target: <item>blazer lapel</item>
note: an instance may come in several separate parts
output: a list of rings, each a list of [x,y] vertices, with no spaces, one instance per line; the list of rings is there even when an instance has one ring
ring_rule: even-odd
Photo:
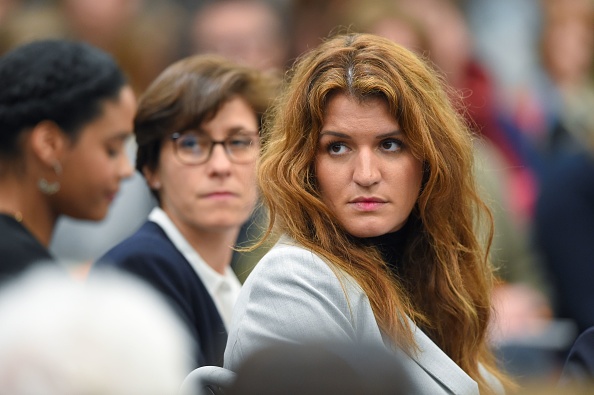
[[[466,395],[471,394],[479,395],[478,384],[465,372],[430,339],[425,333],[409,320],[410,325],[413,329],[415,340],[419,348],[419,351],[410,355],[417,363],[421,367],[437,381],[447,388],[454,394]]]

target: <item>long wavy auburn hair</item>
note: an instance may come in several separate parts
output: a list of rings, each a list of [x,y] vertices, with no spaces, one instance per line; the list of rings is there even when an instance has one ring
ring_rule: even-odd
[[[424,330],[433,341],[479,384],[482,393],[491,391],[479,371],[480,364],[505,382],[487,345],[486,336],[491,310],[490,294],[494,279],[487,256],[492,236],[492,218],[487,208],[478,196],[474,182],[472,136],[456,110],[450,103],[441,78],[418,56],[389,40],[366,34],[337,35],[301,57],[289,72],[283,93],[267,115],[262,153],[258,169],[259,186],[263,202],[269,211],[270,219],[264,240],[284,233],[324,258],[337,273],[343,271],[356,280],[368,297],[380,328],[408,353],[416,352],[412,330],[404,314]],[[424,162],[423,186],[410,219],[412,229],[403,259],[401,275],[395,276],[376,250],[359,244],[345,232],[333,214],[322,201],[316,179],[314,164],[326,104],[330,96],[340,91],[363,101],[370,97],[380,97],[386,100],[414,155]],[[477,217],[487,221],[489,231],[483,241],[476,233]]]

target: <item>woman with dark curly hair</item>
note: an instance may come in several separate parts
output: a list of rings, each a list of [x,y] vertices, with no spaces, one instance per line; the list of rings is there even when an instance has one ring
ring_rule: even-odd
[[[104,218],[120,186],[120,182],[131,175],[133,170],[125,151],[125,143],[132,134],[134,112],[136,108],[135,97],[122,72],[111,56],[101,50],[84,43],[62,40],[41,40],[18,47],[0,57],[0,178],[0,279],[12,277],[37,262],[53,260],[48,248],[58,217],[65,215],[79,219],[99,221]]]
[[[271,219],[265,237],[280,237],[276,245],[267,253],[247,279],[235,308],[225,355],[225,367],[234,371],[249,354],[278,342],[307,342],[322,339],[376,344],[407,355],[405,362],[415,393],[453,394],[503,393],[507,378],[499,371],[486,339],[491,307],[490,294],[494,279],[487,256],[492,234],[477,235],[478,220],[492,222],[488,209],[479,198],[474,181],[472,135],[453,107],[437,75],[417,55],[390,41],[371,34],[337,35],[303,56],[292,69],[284,93],[271,112],[258,174],[263,199]]]

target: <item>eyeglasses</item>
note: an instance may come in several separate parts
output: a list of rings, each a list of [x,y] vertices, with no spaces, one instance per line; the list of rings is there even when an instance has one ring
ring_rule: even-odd
[[[259,135],[256,133],[238,133],[228,137],[220,141],[216,141],[205,135],[197,132],[190,131],[182,133],[174,133],[170,136],[174,143],[174,151],[181,162],[188,165],[197,165],[205,163],[210,159],[215,145],[220,144],[222,145],[230,161],[234,163],[241,164],[249,163],[253,161],[257,158],[259,147]]]

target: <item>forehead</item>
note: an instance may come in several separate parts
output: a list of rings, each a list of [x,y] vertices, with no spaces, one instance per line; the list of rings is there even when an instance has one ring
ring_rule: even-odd
[[[380,97],[372,97],[361,99],[342,93],[331,96],[326,104],[323,118],[322,131],[328,130],[340,132],[349,132],[353,133],[370,132],[378,132],[382,133],[391,132],[399,129],[399,125],[394,114],[390,112],[389,106],[386,100]]]
[[[214,116],[205,120],[201,123],[200,128],[204,131],[210,132],[219,129],[233,129],[238,128],[257,129],[258,125],[258,122],[256,113],[244,98],[240,96],[235,96],[230,99],[221,104],[221,105],[214,114]],[[249,130],[253,132],[258,130]]]

